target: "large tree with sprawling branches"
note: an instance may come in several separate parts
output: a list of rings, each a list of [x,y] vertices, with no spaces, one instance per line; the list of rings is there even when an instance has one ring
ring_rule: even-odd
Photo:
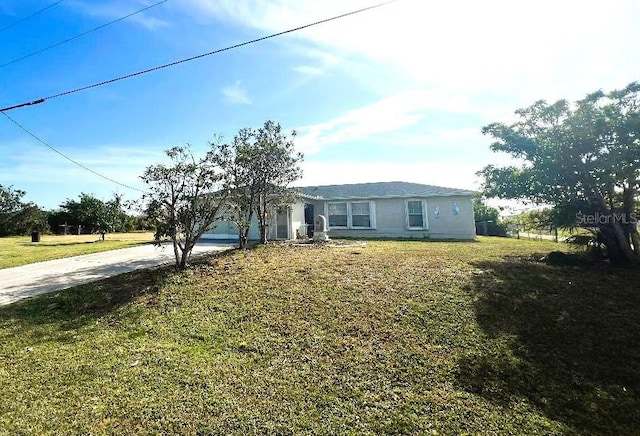
[[[530,201],[535,203],[553,205],[556,222],[565,227],[581,226],[594,230],[612,262],[640,265],[640,238],[638,234],[638,196],[640,185],[640,84],[633,82],[623,89],[607,93],[597,91],[572,104],[563,99],[550,105],[544,101],[538,101],[528,108],[517,110],[518,119],[514,124],[493,123],[483,128],[483,133],[496,139],[491,146],[493,151],[506,153],[519,160],[521,164],[504,167],[488,166],[478,173],[484,178],[483,188],[486,196]]]

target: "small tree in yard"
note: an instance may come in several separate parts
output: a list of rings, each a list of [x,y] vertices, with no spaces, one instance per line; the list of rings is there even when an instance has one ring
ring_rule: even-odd
[[[640,178],[640,84],[632,83],[624,89],[605,94],[599,90],[572,105],[563,100],[550,105],[541,100],[528,108],[515,111],[520,120],[511,125],[496,123],[484,127],[483,132],[496,138],[491,150],[505,152],[522,161],[522,165],[499,168],[492,166],[485,167],[480,173],[484,178],[484,191],[487,196],[521,199],[553,206],[552,216],[556,224],[566,227],[582,226],[594,230],[605,247],[610,261],[640,266],[640,238],[637,227]]]
[[[292,132],[292,139],[283,134],[280,124],[268,120],[262,128],[258,129],[255,133],[256,160],[253,164],[254,174],[258,195],[257,203],[255,207],[259,226],[261,243],[267,243],[268,210],[290,204],[294,201],[295,197],[290,188],[290,184],[302,177],[302,171],[298,164],[304,159],[302,153],[296,152],[293,140],[297,132]]]
[[[172,242],[177,268],[182,269],[186,267],[193,248],[202,235],[211,228],[220,217],[227,196],[226,179],[220,168],[216,163],[219,146],[212,143],[211,149],[203,158],[196,160],[188,145],[171,148],[165,152],[171,161],[171,165],[160,164],[149,166],[141,177],[143,181],[149,185],[150,193],[145,194],[148,215],[156,220],[157,228],[155,235],[157,244],[164,237],[170,238]]]
[[[253,164],[258,158],[253,142],[253,129],[243,128],[238,133],[231,144],[220,144],[220,151],[217,155],[218,163],[226,174],[229,188],[224,217],[228,221],[233,222],[238,227],[239,245],[241,249],[247,248],[249,230],[259,194],[253,168]]]
[[[222,145],[218,155],[219,163],[229,178],[228,216],[226,218],[238,226],[240,248],[246,248],[250,225],[255,212],[260,232],[261,243],[267,242],[268,224],[267,210],[290,204],[296,199],[289,187],[291,183],[299,179],[302,173],[299,164],[303,158],[302,154],[295,151],[293,140],[296,132],[292,132],[291,139],[282,133],[281,125],[268,120],[260,129],[243,128],[239,131],[231,144]]]
[[[487,205],[484,198],[480,195],[476,195],[473,200],[474,215],[477,229],[476,230],[476,234],[485,234],[495,236],[506,236],[506,227],[500,218],[500,211],[497,209]]]
[[[114,193],[113,198],[105,202],[91,194],[81,193],[79,201],[68,199],[60,207],[65,214],[71,221],[90,229],[92,232],[101,231],[124,231],[127,215],[123,209],[122,195]]]
[[[47,217],[45,212],[33,203],[22,203],[22,197],[26,195],[25,191],[13,189],[11,186],[6,187],[0,184],[0,236],[17,235],[26,234],[33,231],[48,231]]]
[[[20,190],[14,190],[11,186],[7,187],[0,185],[0,236],[6,236],[12,234],[15,220],[23,206],[21,199],[27,193]]]

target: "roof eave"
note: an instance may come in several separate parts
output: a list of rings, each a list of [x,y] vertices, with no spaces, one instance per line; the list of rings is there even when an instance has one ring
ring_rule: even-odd
[[[476,193],[472,191],[465,191],[458,193],[453,193],[431,194],[426,195],[422,194],[406,195],[390,195],[384,196],[380,195],[372,196],[352,196],[330,197],[313,196],[306,194],[301,194],[301,197],[304,198],[313,200],[330,201],[357,200],[393,199],[427,198],[450,197],[472,197],[476,195]]]

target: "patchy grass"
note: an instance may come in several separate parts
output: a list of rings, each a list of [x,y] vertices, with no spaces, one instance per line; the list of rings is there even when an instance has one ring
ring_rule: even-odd
[[[181,274],[167,269],[137,272],[0,308],[0,433],[17,434],[266,434],[631,434],[637,432],[640,415],[640,313],[639,272],[602,266],[553,267],[537,261],[543,254],[566,245],[481,237],[477,243],[375,241],[362,248],[259,247],[246,252],[234,251],[211,257]]]
[[[139,232],[137,233],[113,233],[105,235],[105,241],[100,241],[100,235],[93,234],[87,235],[42,235],[40,243],[31,243],[31,236],[11,237],[0,238],[0,269],[23,265],[37,262],[118,249],[151,242],[153,241],[153,234],[149,232]]]

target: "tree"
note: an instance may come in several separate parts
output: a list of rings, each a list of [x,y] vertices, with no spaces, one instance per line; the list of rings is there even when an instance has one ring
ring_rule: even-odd
[[[257,149],[253,141],[254,131],[249,128],[243,128],[238,133],[231,144],[220,144],[220,152],[216,156],[218,163],[226,175],[229,189],[225,209],[224,219],[233,223],[237,226],[239,238],[239,248],[243,249],[247,247],[250,227],[259,196],[257,180],[255,176],[254,164],[258,159]]]
[[[247,245],[250,225],[255,212],[259,226],[261,243],[265,243],[267,239],[268,211],[290,204],[296,199],[289,187],[290,184],[301,177],[301,170],[299,164],[303,158],[302,154],[295,151],[293,140],[296,132],[292,132],[291,139],[283,134],[281,126],[273,121],[268,121],[259,129],[244,128],[239,131],[231,144],[221,145],[221,151],[218,155],[219,163],[227,175],[229,184],[229,196],[227,200],[228,215],[224,218],[235,223],[239,232],[239,246],[244,249]]]
[[[102,223],[102,229],[117,232],[127,231],[128,229],[129,216],[124,210],[123,194],[114,193],[112,198],[104,203],[104,219]]]
[[[253,175],[258,195],[255,211],[257,215],[260,234],[260,243],[267,243],[268,210],[273,209],[291,204],[297,198],[290,188],[290,184],[302,177],[302,171],[299,165],[303,159],[302,153],[296,152],[293,140],[297,133],[293,131],[290,138],[283,134],[280,124],[269,120],[264,123],[263,127],[254,132],[255,138],[254,148],[256,148],[255,159],[252,164],[253,170]]]
[[[149,185],[150,192],[143,197],[147,203],[147,212],[150,217],[156,220],[157,226],[155,237],[158,244],[163,237],[169,237],[172,242],[177,268],[184,269],[196,243],[205,232],[212,228],[215,222],[220,219],[227,193],[225,175],[216,163],[219,146],[211,143],[211,148],[202,159],[197,160],[192,153],[189,145],[174,147],[165,151],[171,161],[171,165],[158,164],[147,167],[141,177],[143,181]]]
[[[597,232],[611,261],[640,265],[640,239],[637,228],[638,210],[638,192],[640,185],[640,83],[631,83],[626,88],[606,93],[599,91],[591,94],[571,105],[564,99],[550,105],[541,100],[526,108],[515,111],[520,119],[512,125],[494,123],[483,128],[483,133],[492,136],[496,141],[490,146],[493,151],[505,152],[520,160],[522,164],[506,167],[487,166],[480,173],[484,178],[483,188],[487,196],[528,200],[538,204],[551,204],[555,222],[564,227],[587,226]]]
[[[485,199],[480,195],[477,195],[473,200],[474,215],[476,224],[476,233],[494,236],[506,236],[506,227],[501,220],[499,215],[500,213],[498,209],[489,206],[485,203]]]
[[[14,190],[12,186],[5,187],[0,184],[0,236],[5,236],[13,234],[12,228],[15,222],[15,218],[23,206],[21,199],[26,193],[20,190]]]
[[[34,231],[48,231],[48,226],[46,220],[46,213],[33,203],[23,203],[21,198],[27,195],[25,191],[13,189],[12,186],[5,187],[0,184],[0,236],[17,235],[22,235]]]
[[[29,203],[24,204],[14,219],[14,224],[12,228],[12,234],[19,235],[25,235],[34,232],[49,232],[49,226],[47,222],[47,213],[34,203],[29,202]]]
[[[79,197],[79,201],[68,199],[59,207],[63,210],[60,215],[68,224],[75,225],[80,225],[88,229],[93,232],[98,231],[110,231],[115,232],[124,230],[127,216],[123,209],[122,195],[114,194],[112,199],[105,202],[90,194],[81,193]]]

